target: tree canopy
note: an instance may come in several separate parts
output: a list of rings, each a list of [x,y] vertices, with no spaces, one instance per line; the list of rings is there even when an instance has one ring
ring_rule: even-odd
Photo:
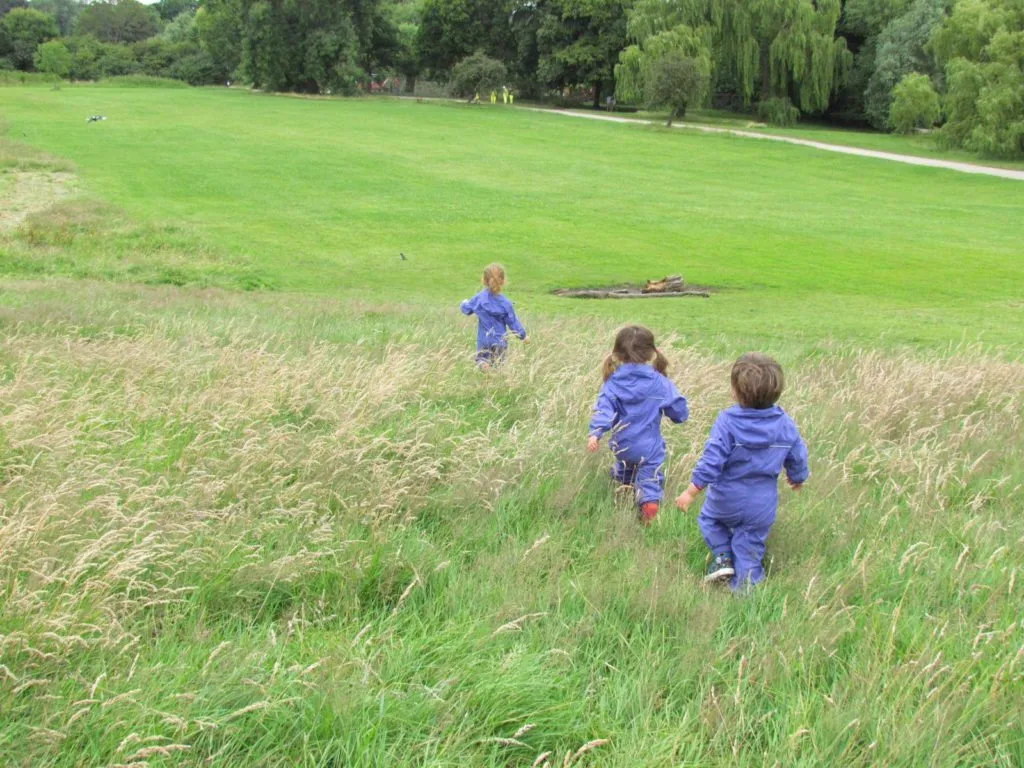
[[[160,18],[156,10],[134,0],[118,0],[118,2],[95,2],[85,7],[78,16],[76,30],[78,34],[91,35],[102,42],[115,43],[129,43],[143,40],[156,34],[160,29]]]
[[[59,30],[57,23],[53,16],[30,8],[15,8],[7,13],[0,21],[0,56],[6,56],[17,69],[28,70],[33,66],[36,49],[41,44],[58,36]]]

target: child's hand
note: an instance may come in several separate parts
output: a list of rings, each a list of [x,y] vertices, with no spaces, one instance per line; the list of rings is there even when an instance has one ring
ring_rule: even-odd
[[[702,490],[691,483],[687,490],[676,499],[676,506],[682,511],[687,511],[701,491]]]
[[[527,344],[531,343],[530,342],[530,337],[527,336],[522,339],[522,343]]]
[[[599,447],[599,438],[593,435],[588,438],[587,448],[588,452],[593,453],[597,451]]]
[[[787,482],[790,487],[793,491],[798,492],[802,489],[804,483],[795,483],[787,477]]]

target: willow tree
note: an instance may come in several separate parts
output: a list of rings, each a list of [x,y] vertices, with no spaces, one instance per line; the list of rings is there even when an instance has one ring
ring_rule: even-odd
[[[693,92],[691,104],[702,102],[706,99],[712,72],[711,44],[712,40],[711,30],[707,27],[694,28],[682,23],[658,31],[657,24],[646,28],[655,32],[649,36],[636,35],[634,39],[642,38],[642,42],[630,45],[619,54],[619,63],[615,66],[616,96],[623,101],[638,103],[651,100],[650,89],[654,83],[656,70],[660,63],[670,57],[682,57],[692,61],[698,81],[703,84]],[[635,33],[635,29],[630,31],[631,36]]]
[[[804,112],[814,112],[826,109],[831,97],[841,86],[852,60],[844,39],[836,37],[836,31],[841,13],[841,0],[643,0],[634,7],[629,20],[628,33],[638,50],[625,50],[620,60],[624,75],[637,68],[637,58],[646,48],[650,39],[681,27],[710,40],[711,66],[718,76],[731,79],[744,103],[772,97],[791,97]]]

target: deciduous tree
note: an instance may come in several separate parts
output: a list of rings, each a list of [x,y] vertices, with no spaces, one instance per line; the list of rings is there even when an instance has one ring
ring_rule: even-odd
[[[5,15],[0,22],[8,50],[6,55],[17,69],[26,70],[32,69],[36,49],[38,45],[58,36],[59,28],[53,16],[30,8],[15,8]]]
[[[906,134],[917,128],[933,126],[938,120],[940,115],[939,98],[928,76],[918,73],[911,73],[903,77],[893,90],[893,100],[889,115],[889,125],[892,130]]]
[[[507,70],[501,62],[478,52],[460,61],[453,67],[451,77],[451,89],[453,94],[470,98],[481,92],[488,92],[502,86],[507,77]]]
[[[160,19],[157,11],[134,0],[119,0],[115,2],[95,2],[85,7],[79,15],[76,26],[76,33],[86,35],[91,35],[102,42],[119,43],[128,43],[143,40],[156,34],[160,29]]]

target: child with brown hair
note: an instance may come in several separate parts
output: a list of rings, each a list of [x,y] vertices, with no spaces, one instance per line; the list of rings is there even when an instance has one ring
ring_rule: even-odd
[[[524,341],[528,341],[526,331],[517,317],[512,303],[502,292],[506,283],[505,269],[500,264],[492,263],[485,268],[483,274],[484,289],[472,298],[461,302],[461,311],[467,315],[475,314],[478,318],[478,328],[476,362],[483,368],[488,368],[500,362],[507,348],[506,328]]]
[[[652,331],[640,326],[627,326],[617,333],[612,353],[606,357],[603,366],[604,382],[595,405],[589,433],[588,450],[594,452],[598,449],[600,438],[607,432],[612,431],[609,445],[616,459],[611,471],[613,479],[623,485],[634,487],[641,521],[649,524],[657,515],[664,488],[664,474],[662,470],[666,449],[660,428],[662,416],[666,416],[675,423],[683,423],[688,417],[687,401],[666,376],[668,362],[656,346]]]
[[[711,486],[698,519],[700,530],[714,558],[706,573],[705,582],[729,579],[732,590],[745,588],[764,580],[763,559],[766,541],[775,520],[778,501],[777,479],[785,467],[789,485],[797,491],[809,476],[807,450],[795,422],[776,403],[785,387],[782,369],[774,359],[759,353],[748,353],[736,360],[731,373],[732,392],[737,404],[722,411],[712,428],[705,450],[694,471],[691,484],[677,500],[678,507],[685,511],[705,488]]]

